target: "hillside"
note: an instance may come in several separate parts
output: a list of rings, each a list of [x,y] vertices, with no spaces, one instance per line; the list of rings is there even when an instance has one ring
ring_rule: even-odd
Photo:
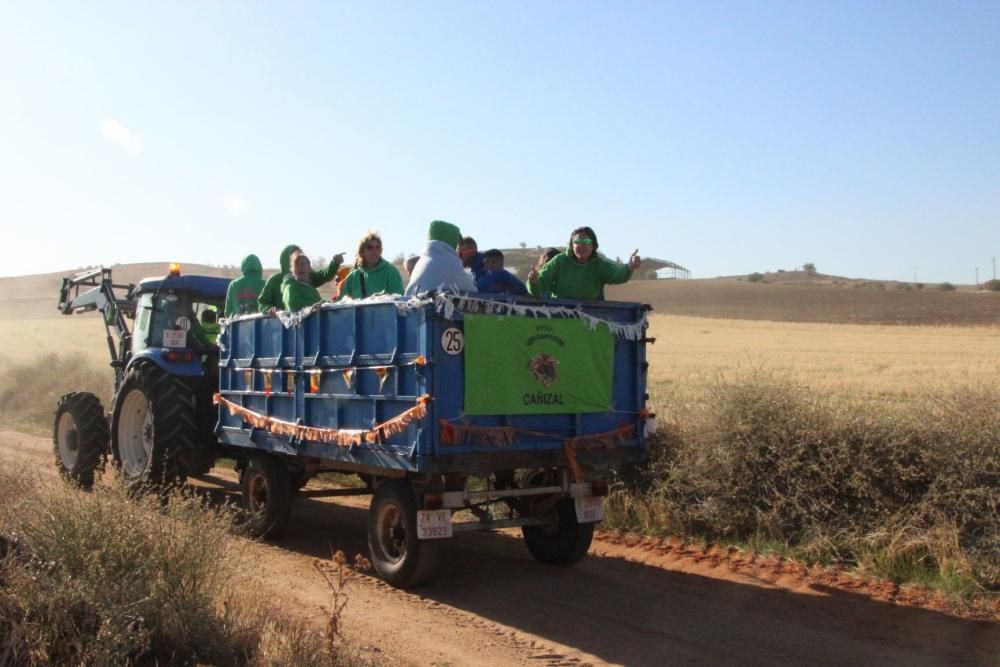
[[[963,326],[1000,324],[1000,292],[989,292],[966,287],[953,291],[943,291],[932,285],[918,290],[909,284],[818,276],[815,280],[804,279],[802,275],[789,274],[785,279],[752,283],[740,278],[726,278],[686,280],[635,281],[606,289],[607,299],[648,302],[656,313],[700,317],[756,320],[869,324],[933,324]]]
[[[873,281],[790,271],[764,275],[764,282],[750,282],[744,276],[688,280],[635,280],[622,286],[609,286],[606,292],[608,299],[639,301],[651,304],[657,313],[714,318],[808,322],[907,324],[1000,325],[1000,293],[977,290],[971,286],[964,286],[955,291],[942,291],[932,284],[917,290],[912,284]],[[35,320],[61,317],[55,307],[62,276],[74,273],[68,272],[0,278],[0,320]],[[164,263],[114,265],[115,281],[136,282],[146,277],[163,275],[168,264]],[[233,277],[237,272],[231,269],[191,264],[182,266],[184,273]],[[537,252],[534,248],[520,251],[504,251],[512,255],[514,269],[526,265]],[[327,297],[331,290],[327,287],[320,291]]]

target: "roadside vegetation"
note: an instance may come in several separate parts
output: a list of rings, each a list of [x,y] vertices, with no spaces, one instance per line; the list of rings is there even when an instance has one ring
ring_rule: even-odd
[[[319,567],[331,572],[331,612],[325,633],[275,608],[258,584],[247,541],[229,539],[239,533],[230,508],[209,505],[196,494],[176,492],[165,503],[159,497],[127,498],[118,485],[98,485],[91,494],[40,477],[37,471],[7,466],[0,468],[0,665],[86,664],[91,665],[153,664],[248,665],[367,665],[342,641],[339,616],[344,604],[343,589],[351,575],[343,556]]]
[[[61,354],[53,353],[38,356],[30,361],[14,361],[0,357],[0,372],[5,380],[0,389],[0,419],[5,430],[15,430],[41,435],[51,435],[55,408],[61,396],[71,391],[87,391],[97,395],[107,411],[112,389],[112,374],[111,369],[78,352]]]
[[[905,583],[920,583],[950,593],[956,601],[984,602],[1000,592],[1000,390],[995,384],[968,386],[893,402],[873,402],[812,387],[762,369],[748,369],[702,386],[668,393],[656,408],[660,418],[660,434],[651,441],[651,460],[647,468],[615,488],[608,503],[607,527],[658,535],[677,535],[777,552],[809,562],[850,564],[861,573]]]

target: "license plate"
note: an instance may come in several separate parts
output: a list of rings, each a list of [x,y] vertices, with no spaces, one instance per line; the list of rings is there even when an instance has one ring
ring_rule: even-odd
[[[603,497],[589,496],[587,497],[579,497],[575,499],[575,503],[576,515],[578,523],[591,523],[603,521],[604,517]]]
[[[449,538],[453,536],[451,520],[451,510],[445,509],[439,510],[419,510],[417,513],[417,535],[419,539],[430,539]]]
[[[180,329],[174,330],[163,330],[163,346],[169,348],[182,348],[186,346],[186,338],[187,332]]]

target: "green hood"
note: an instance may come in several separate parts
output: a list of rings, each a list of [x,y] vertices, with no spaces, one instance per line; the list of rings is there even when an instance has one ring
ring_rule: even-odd
[[[301,250],[299,246],[295,244],[287,245],[281,252],[280,257],[280,267],[282,273],[287,273],[291,271],[290,257],[293,252]]]
[[[430,225],[428,235],[428,240],[444,242],[453,249],[457,247],[461,238],[461,233],[459,227],[445,221],[439,220],[435,220]]]
[[[254,254],[249,254],[242,260],[241,267],[241,271],[244,276],[249,276],[251,275],[259,277],[262,273],[262,265],[258,257]]]

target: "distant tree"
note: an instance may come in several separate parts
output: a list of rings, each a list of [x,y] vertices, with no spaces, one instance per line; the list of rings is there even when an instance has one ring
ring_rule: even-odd
[[[806,274],[811,276],[816,274],[817,270],[815,264],[811,262],[803,263],[803,270]]]
[[[938,285],[938,289],[942,291],[956,291],[956,286],[949,282],[943,282]]]
[[[1000,291],[1000,280],[993,279],[982,283],[982,289],[989,291]]]
[[[750,282],[756,283],[765,281],[765,277],[762,273],[758,272],[754,272],[749,275],[747,279]]]
[[[518,244],[521,249],[525,249],[527,246],[526,242],[522,241]]]
[[[915,289],[920,290],[924,289],[925,285],[925,284],[921,282],[916,282],[918,283],[914,283],[914,285]]]

